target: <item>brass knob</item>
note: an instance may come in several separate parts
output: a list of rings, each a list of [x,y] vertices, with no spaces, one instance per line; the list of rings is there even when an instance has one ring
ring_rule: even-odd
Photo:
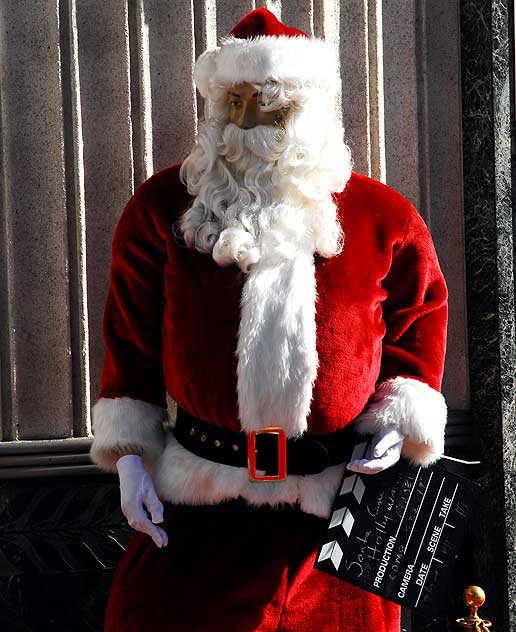
[[[465,588],[463,595],[464,602],[468,607],[472,606],[478,608],[484,604],[485,600],[485,592],[481,587],[472,585]]]
[[[482,619],[478,616],[477,611],[485,602],[485,591],[479,586],[470,585],[465,588],[463,594],[464,603],[470,610],[468,617],[464,618],[456,619],[456,622],[460,627],[471,630],[474,632],[481,632],[491,627],[492,625],[491,621]]]

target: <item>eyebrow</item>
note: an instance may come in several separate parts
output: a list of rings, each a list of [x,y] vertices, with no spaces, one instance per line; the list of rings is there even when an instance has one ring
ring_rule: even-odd
[[[232,96],[240,98],[241,96],[240,94],[230,91],[228,91],[228,94]],[[260,93],[256,92],[251,96],[253,97],[258,96],[258,94]]]

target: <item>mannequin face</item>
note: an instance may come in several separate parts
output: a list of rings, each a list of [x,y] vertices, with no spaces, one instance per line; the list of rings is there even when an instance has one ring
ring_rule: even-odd
[[[260,107],[260,93],[255,87],[248,83],[241,83],[231,86],[228,90],[227,96],[229,111],[229,122],[233,123],[243,129],[250,129],[258,125],[267,125],[284,126],[285,118],[287,113],[287,109],[279,109],[271,111],[262,111]]]

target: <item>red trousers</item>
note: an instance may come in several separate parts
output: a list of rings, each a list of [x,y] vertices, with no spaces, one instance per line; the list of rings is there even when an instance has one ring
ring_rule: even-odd
[[[164,522],[160,525],[168,532],[169,544],[163,548],[157,548],[149,536],[135,532],[117,567],[110,592],[105,621],[105,632],[330,632],[400,632],[400,606],[313,568],[319,543],[325,530],[327,521],[286,505],[278,509],[248,507],[242,498],[210,506],[193,506],[165,504]]]

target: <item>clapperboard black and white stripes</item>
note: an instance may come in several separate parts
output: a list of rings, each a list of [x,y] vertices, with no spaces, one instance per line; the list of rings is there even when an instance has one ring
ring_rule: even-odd
[[[453,564],[465,533],[469,512],[479,493],[479,485],[447,470],[440,462],[427,468],[413,467],[403,457],[395,466],[376,474],[361,474],[346,470],[330,516],[326,536],[320,547],[314,567],[420,613],[436,615],[445,614],[447,595]],[[350,460],[364,458],[369,442],[361,442],[355,446]]]

